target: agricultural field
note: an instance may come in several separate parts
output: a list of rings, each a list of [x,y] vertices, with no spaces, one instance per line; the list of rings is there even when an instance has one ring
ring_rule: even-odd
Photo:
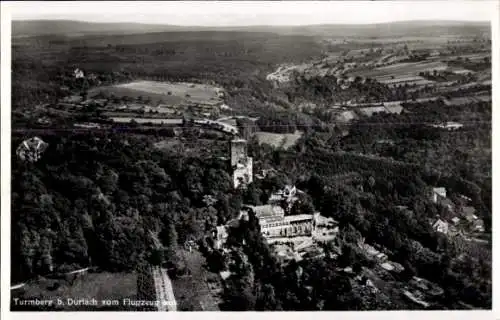
[[[436,84],[434,81],[424,78],[419,74],[427,72],[431,74],[435,71],[442,71],[451,72],[455,74],[471,74],[475,72],[458,66],[452,66],[440,61],[424,61],[422,62],[402,62],[366,70],[357,70],[349,72],[350,75],[355,75],[367,78],[374,78],[379,82],[391,86],[402,84],[406,84],[420,86]]]
[[[302,136],[304,132],[298,131],[294,133],[284,134],[277,133],[263,132],[255,132],[255,136],[257,139],[259,144],[266,144],[271,146],[275,148],[280,148],[286,150],[292,147]]]
[[[153,104],[176,105],[204,104],[211,105],[216,105],[223,102],[219,94],[223,90],[210,85],[189,83],[175,83],[148,81],[136,81],[128,83],[96,88],[89,93],[90,97],[98,95],[100,93],[105,96],[125,97],[149,99]]]
[[[387,66],[379,67],[372,70],[365,71],[358,75],[364,77],[368,77],[377,78],[384,77],[390,75],[401,77],[408,75],[418,75],[419,72],[438,70],[445,70],[449,67],[445,63],[439,62],[404,62]]]

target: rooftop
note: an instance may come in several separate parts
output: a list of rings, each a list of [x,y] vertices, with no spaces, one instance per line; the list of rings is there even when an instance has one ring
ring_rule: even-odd
[[[284,220],[290,222],[298,221],[311,220],[313,219],[313,215],[311,214],[300,214],[298,215],[286,216],[285,215]]]
[[[392,264],[385,262],[386,263],[382,263],[380,266],[386,270],[390,271],[394,270],[394,266]]]
[[[248,206],[248,208],[252,209],[258,218],[263,217],[275,216],[279,216],[283,217],[284,215],[284,210],[280,206],[270,205],[261,205],[259,206]]]
[[[441,195],[443,194],[446,195],[446,189],[442,187],[436,187],[438,188],[433,188],[433,192],[438,194]]]

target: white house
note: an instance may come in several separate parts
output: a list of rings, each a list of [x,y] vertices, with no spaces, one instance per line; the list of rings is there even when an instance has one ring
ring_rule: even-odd
[[[445,234],[449,233],[448,232],[448,227],[449,229],[448,223],[440,219],[438,219],[432,226],[435,231],[438,232]]]
[[[438,188],[433,188],[432,195],[432,201],[435,203],[439,202],[438,201],[446,198],[446,189],[442,187],[436,187]]]

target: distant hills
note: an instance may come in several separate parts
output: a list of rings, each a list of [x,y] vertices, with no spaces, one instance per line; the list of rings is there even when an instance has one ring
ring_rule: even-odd
[[[166,25],[150,24],[128,23],[100,23],[66,20],[14,20],[12,23],[12,36],[17,37],[54,35],[75,36],[109,34],[128,34],[172,31],[179,31],[180,27]]]
[[[428,36],[455,35],[471,36],[490,35],[490,24],[486,22],[440,21],[412,21],[356,25],[336,24],[294,26],[243,26],[227,27],[181,26],[162,24],[118,23],[100,23],[66,20],[14,20],[12,24],[12,37],[26,37],[54,35],[58,36],[75,37],[93,35],[116,35],[137,34],[159,32],[233,31],[242,32],[270,32],[279,34],[317,36],[326,37],[373,37]]]

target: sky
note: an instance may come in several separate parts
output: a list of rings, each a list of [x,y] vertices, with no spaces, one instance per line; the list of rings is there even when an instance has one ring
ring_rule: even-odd
[[[452,20],[475,21],[491,21],[494,13],[499,11],[498,1],[479,0],[471,1],[454,0],[444,1],[417,1],[401,0],[399,1],[279,1],[275,2],[257,1],[215,1],[133,2],[82,1],[46,2],[12,2],[2,3],[2,11],[6,6],[13,20],[57,19],[76,20],[94,22],[129,22],[191,26],[237,26],[260,25],[299,25],[322,24],[360,24],[415,20]]]

